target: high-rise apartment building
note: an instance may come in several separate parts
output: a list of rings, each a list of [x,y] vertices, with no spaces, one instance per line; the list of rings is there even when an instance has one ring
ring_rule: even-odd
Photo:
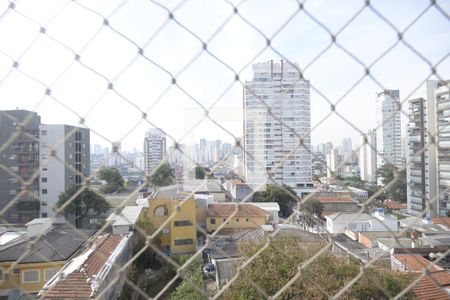
[[[407,169],[407,197],[408,211],[415,215],[422,215],[424,211],[426,216],[445,215],[449,209],[449,195],[448,190],[450,186],[450,109],[449,82],[441,82],[433,80],[426,83],[425,90],[419,97],[409,100],[408,146]]]
[[[362,141],[362,144],[359,150],[359,159],[360,175],[361,179],[369,183],[374,184],[376,183],[377,154],[376,145],[376,136],[375,131],[369,131],[365,137]]]
[[[4,168],[0,168],[0,207],[3,209],[10,206],[3,215],[0,222],[17,223],[23,224],[35,218],[39,217],[40,202],[38,198],[39,182],[38,172],[39,168],[39,132],[40,116],[33,112],[24,110],[11,110],[9,111],[0,111],[0,163]]]
[[[438,142],[437,153],[437,170],[438,182],[437,186],[438,190],[438,213],[443,216],[449,213],[450,209],[450,132],[450,80],[438,82],[435,90],[436,108],[437,144]]]
[[[386,90],[377,94],[377,107],[376,114],[377,122],[376,135],[377,153],[378,151],[377,164],[378,168],[387,163],[390,163],[398,167],[401,167],[403,163],[402,156],[401,125],[401,118],[400,111],[398,106],[399,102],[399,90]]]
[[[89,129],[65,125],[51,125],[41,124],[39,127],[40,132],[39,155],[40,174],[39,179],[40,184],[39,193],[41,201],[40,217],[53,217],[54,213],[53,209],[57,203],[59,195],[72,185],[81,186],[84,177],[90,176],[90,133]]]
[[[327,169],[327,177],[336,177],[341,175],[343,171],[344,155],[340,154],[338,149],[332,149],[330,153],[326,155]]]
[[[270,61],[265,63],[258,63],[253,65],[253,79],[245,82],[244,95],[244,148],[245,174],[248,184],[255,188],[261,188],[267,183],[285,184],[293,188],[299,196],[311,191],[312,185],[310,145],[310,87],[309,82],[301,78],[297,64],[293,65],[283,61],[277,63]]]
[[[151,172],[164,158],[166,155],[166,138],[165,134],[161,129],[157,128],[151,128],[146,134],[144,142],[144,150],[145,172],[147,173]]]

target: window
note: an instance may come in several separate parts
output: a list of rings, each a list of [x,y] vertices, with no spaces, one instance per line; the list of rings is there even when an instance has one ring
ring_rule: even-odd
[[[246,218],[246,222],[249,222],[249,220],[250,219]]]
[[[13,274],[18,275],[16,274],[20,274],[20,269],[16,268],[14,269],[13,270]]]
[[[42,194],[47,194],[47,189],[42,189]]]
[[[45,167],[41,169],[43,170],[41,171],[47,171],[49,169]]]
[[[52,278],[58,271],[58,269],[45,269],[44,272],[44,278],[45,282],[46,282]]]
[[[42,182],[47,182],[47,177],[43,177],[41,178]]]
[[[42,136],[47,136],[47,130],[42,130],[41,133]]]
[[[237,217],[236,222],[239,222],[239,218],[238,219]]]
[[[175,240],[174,243],[176,245],[193,245],[193,239],[182,239],[178,240]]]
[[[48,216],[48,214],[46,213],[42,213],[42,218],[47,218]]]
[[[214,218],[210,219],[210,224],[216,224],[216,220],[217,219]]]
[[[4,274],[4,270],[0,268],[0,281],[3,281],[5,278]]]
[[[185,220],[181,221],[174,221],[174,225],[175,227],[186,226],[191,226],[194,224],[189,220]]]
[[[29,270],[27,271],[23,271],[22,275],[22,279],[23,283],[29,283],[40,282],[40,275],[39,270]]]

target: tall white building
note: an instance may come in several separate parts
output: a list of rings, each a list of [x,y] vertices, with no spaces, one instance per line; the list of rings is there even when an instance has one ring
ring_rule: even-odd
[[[293,188],[299,196],[311,191],[312,185],[312,176],[310,148],[310,86],[308,81],[300,78],[298,64],[292,65],[283,61],[276,63],[270,61],[265,63],[257,63],[252,66],[254,76],[252,80],[246,81],[244,91],[244,126],[245,134],[244,143],[245,151],[244,155],[245,173],[248,183],[254,188],[259,188],[267,183],[273,183],[272,180],[279,184],[284,184]]]
[[[327,169],[327,177],[336,177],[341,175],[343,171],[343,168],[344,158],[342,154],[340,154],[338,149],[332,149],[330,153],[326,155]]]
[[[378,151],[377,164],[378,168],[387,163],[390,163],[400,168],[403,164],[402,155],[401,124],[401,118],[400,111],[398,107],[399,99],[399,90],[386,90],[377,94],[377,108],[376,112],[377,124],[376,135],[377,153]]]
[[[436,110],[437,144],[438,142],[437,153],[437,168],[438,182],[437,186],[438,190],[438,211],[439,215],[444,216],[450,211],[450,80],[438,82],[435,90]]]
[[[361,179],[367,182],[372,184],[376,183],[377,154],[376,145],[376,135],[375,131],[369,131],[362,141],[362,145],[359,151],[359,159],[360,175]]]
[[[162,130],[158,128],[151,128],[146,134],[144,142],[144,164],[146,173],[150,173],[164,158],[166,154],[166,137]]]
[[[72,185],[81,186],[83,177],[90,176],[90,133],[89,129],[65,125],[48,125],[42,124],[39,126],[40,134],[39,151],[40,179],[39,196],[42,201],[40,209],[40,217],[50,217],[54,216],[53,208],[55,207],[60,194]],[[52,156],[52,150],[55,156]]]
[[[408,210],[411,214],[420,215],[428,206],[430,211],[425,214],[429,216],[441,215],[445,215],[449,209],[449,195],[448,191],[450,184],[450,111],[449,82],[427,81],[425,88],[417,98],[411,99],[409,101],[408,146],[409,150],[408,154],[407,175],[407,196]]]

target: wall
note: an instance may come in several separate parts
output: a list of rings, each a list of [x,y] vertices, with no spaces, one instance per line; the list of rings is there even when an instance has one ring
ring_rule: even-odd
[[[5,274],[5,280],[0,281],[0,295],[8,294],[9,290],[20,289],[24,293],[36,293],[44,286],[45,282],[45,274],[44,269],[59,269],[63,267],[66,262],[64,261],[57,261],[59,262],[36,263],[24,264],[20,264],[13,267],[20,270],[20,274],[12,274],[14,270],[11,270],[9,274]],[[23,283],[22,278],[23,271],[27,270],[39,270],[40,274],[40,281],[35,283]],[[0,268],[3,268],[4,272],[11,266],[12,262],[0,263]]]
[[[260,226],[265,224],[265,217],[232,217],[226,224],[223,228],[235,228],[240,229],[255,228],[259,228]],[[207,225],[207,231],[210,232],[215,230],[222,225],[224,221],[228,217],[208,217],[206,227]],[[211,219],[215,219],[215,224],[211,224]]]

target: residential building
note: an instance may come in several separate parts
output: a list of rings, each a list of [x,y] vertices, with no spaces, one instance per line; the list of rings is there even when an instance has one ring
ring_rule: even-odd
[[[117,299],[120,295],[128,272],[120,272],[123,267],[130,261],[133,252],[131,238],[133,233],[123,234],[106,234],[98,236],[78,255],[65,264],[45,285],[39,293],[40,299],[98,299],[102,300]]]
[[[221,229],[239,229],[258,228],[262,225],[265,225],[268,217],[263,209],[250,204],[230,203],[223,203],[219,204],[213,204],[208,206],[207,213],[206,228],[209,233],[217,229],[223,224],[226,223]]]
[[[149,173],[165,158],[166,154],[166,135],[161,129],[157,128],[151,128],[146,134],[144,141],[144,158],[145,172]]]
[[[408,144],[409,148],[407,170],[407,194],[408,212],[417,216],[424,214],[430,217],[438,215],[445,216],[450,209],[449,204],[450,170],[450,154],[449,129],[450,101],[449,82],[427,81],[424,89],[418,97],[409,100]]]
[[[148,218],[150,222],[155,228],[159,228],[164,225],[161,236],[160,245],[163,251],[174,254],[181,253],[192,253],[196,251],[197,241],[197,233],[196,202],[191,193],[182,191],[178,185],[161,188],[149,197],[149,201]]]
[[[346,163],[348,162],[352,162],[352,152],[353,154],[352,147],[352,142],[351,138],[343,138],[342,141],[342,152],[343,158]]]
[[[377,160],[376,137],[376,131],[369,131],[364,137],[359,152],[359,159],[360,175],[361,179],[368,183],[375,184],[377,180],[376,179]]]
[[[376,136],[376,148],[378,153],[377,162],[377,168],[389,163],[399,167],[403,166],[402,156],[401,133],[401,119],[399,103],[399,90],[386,90],[377,94],[377,98],[376,105],[377,103],[376,116],[377,121]]]
[[[133,232],[137,223],[144,218],[147,211],[144,205],[139,205],[137,206],[125,206],[120,213],[111,213],[106,220],[108,222],[111,224],[113,234],[126,234],[129,232]]]
[[[253,191],[249,185],[241,181],[241,180],[236,179],[234,180],[228,180],[226,186],[227,186],[227,190],[230,194],[232,199],[232,201],[240,201],[244,200],[247,202],[252,200],[253,196]]]
[[[0,207],[4,208],[9,207],[7,211],[3,214],[3,222],[24,224],[35,218],[39,217],[40,202],[38,198],[39,186],[39,180],[35,173],[39,171],[39,125],[41,120],[39,115],[33,112],[24,110],[10,110],[8,111],[0,111],[0,143],[1,147],[0,164],[5,167],[0,169]]]
[[[32,220],[26,224],[26,237],[11,242],[3,246],[0,251],[0,273],[2,274],[0,282],[0,297],[17,297],[23,294],[34,294],[39,292],[46,282],[52,278],[65,264],[68,260],[75,256],[80,249],[94,232],[93,231],[79,230],[48,218],[41,218]]]
[[[437,149],[437,165],[438,185],[437,183],[438,191],[438,211],[439,215],[444,216],[450,212],[450,132],[450,80],[438,82],[435,92],[436,102],[436,115],[437,137],[438,146]]]
[[[90,130],[85,128],[76,127],[67,125],[49,125],[41,124],[39,127],[40,132],[39,149],[39,163],[40,167],[39,178],[40,186],[39,195],[42,202],[40,210],[40,216],[44,218],[54,216],[54,210],[60,194],[73,185],[77,186],[81,186],[84,178],[90,175]]]
[[[244,154],[245,176],[249,185],[255,190],[261,189],[268,183],[284,184],[292,188],[300,196],[310,193],[312,189],[311,149],[310,134],[311,127],[310,104],[310,85],[308,81],[303,79],[299,70],[298,64],[291,64],[284,61],[277,62],[269,61],[269,62],[253,64],[253,80],[246,81],[244,89]]]
[[[330,153],[326,155],[327,161],[327,177],[337,177],[341,175],[343,170],[343,166],[342,164],[344,163],[343,156],[340,154],[338,149],[332,149]]]
[[[343,233],[345,229],[349,229],[354,232],[375,231],[385,231],[398,232],[398,221],[396,217],[389,215],[384,214],[384,210],[378,207],[377,210],[372,216],[366,213],[338,213],[331,215],[325,216],[326,220],[326,228],[329,233]]]

